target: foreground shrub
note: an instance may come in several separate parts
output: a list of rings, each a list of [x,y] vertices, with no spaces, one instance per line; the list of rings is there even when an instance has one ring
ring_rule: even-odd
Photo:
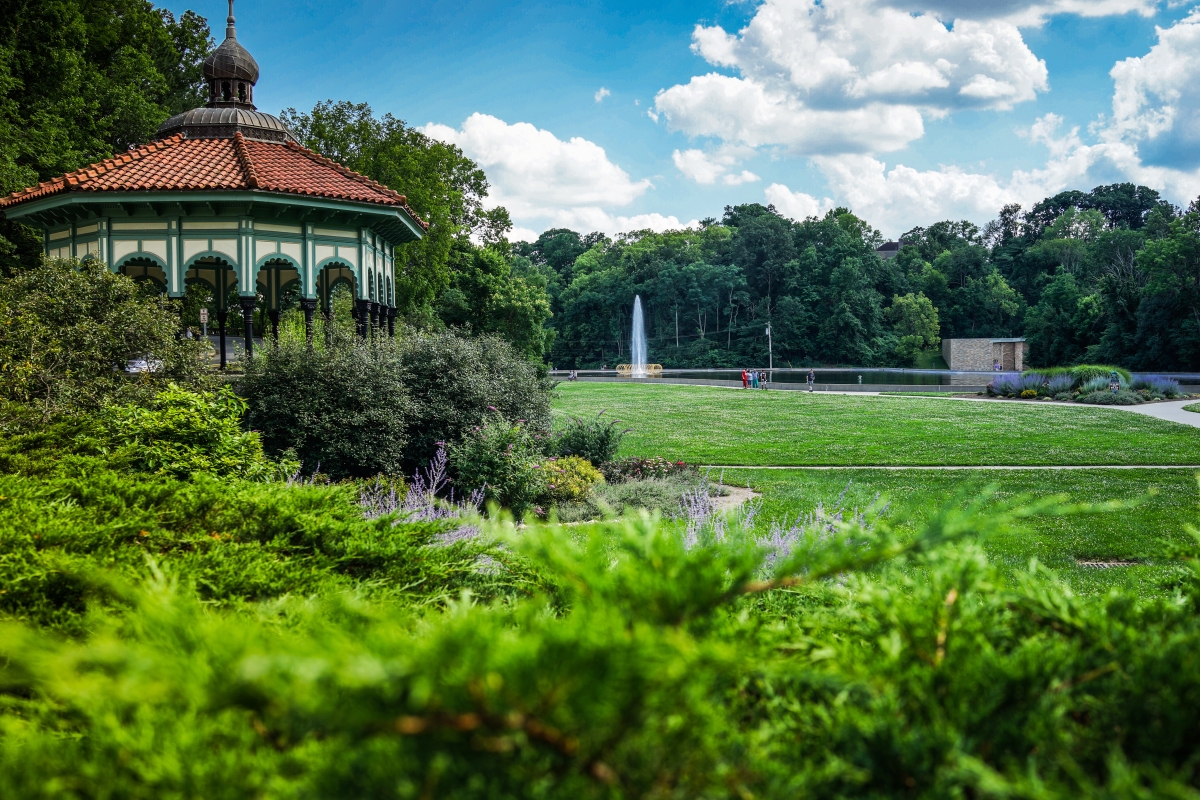
[[[482,490],[486,501],[496,503],[513,512],[519,519],[547,490],[548,479],[539,462],[542,456],[540,445],[522,422],[510,423],[494,408],[483,424],[447,449],[456,482],[464,494],[470,490]]]
[[[550,430],[550,381],[544,369],[534,365],[503,340],[488,335],[469,339],[450,333],[424,333],[405,331],[397,334],[396,347],[404,383],[412,400],[410,439],[404,455],[405,470],[409,473],[435,456],[440,441],[449,445],[460,441],[475,428],[482,426],[491,414],[489,407],[496,408],[507,420],[522,420],[523,427],[536,435],[547,436]]]
[[[278,465],[266,459],[258,433],[242,431],[241,424],[247,404],[227,386],[215,393],[190,391],[172,386],[157,394],[149,406],[109,405],[95,416],[96,430],[84,441],[106,456],[109,465],[117,469],[164,474],[182,478],[197,473],[245,478],[253,480],[285,477],[295,465]]]
[[[200,342],[179,339],[180,319],[162,295],[149,294],[129,277],[113,273],[98,261],[46,260],[39,266],[0,281],[0,397],[37,408],[44,418],[72,409],[94,410],[106,402],[148,398],[171,382],[195,384],[201,373]],[[155,369],[132,376],[123,372],[128,361],[145,358]]]
[[[414,404],[405,386],[398,351],[387,342],[362,341],[335,331],[327,344],[310,350],[302,341],[281,341],[278,347],[262,347],[247,366],[245,376],[238,382],[238,390],[249,404],[248,426],[261,432],[265,449],[272,454],[294,453],[307,473],[318,470],[334,478],[367,477],[382,473],[396,476],[403,475],[403,453],[409,439],[409,426],[415,417]]]
[[[800,534],[778,549],[733,527],[709,545],[687,544],[679,529],[645,520],[576,527],[492,528],[487,534],[555,583],[553,592],[492,602],[464,602],[420,616],[402,605],[337,596],[276,602],[254,614],[224,614],[198,602],[167,575],[126,596],[126,614],[94,617],[88,633],[74,641],[13,624],[1,629],[0,796],[36,800],[61,797],[346,798],[420,797],[661,798],[927,797],[1086,798],[1194,797],[1200,721],[1200,638],[1195,575],[1186,567],[1177,600],[1151,603],[1119,590],[1100,600],[1082,600],[1035,562],[1009,583],[972,540],[1012,532],[1013,515],[954,500],[914,533],[901,535],[885,516],[868,526],[822,518],[788,529]],[[511,572],[499,547],[491,573]],[[1182,554],[1196,564],[1199,547]]]
[[[0,614],[77,633],[85,627],[88,614],[105,607],[119,609],[124,602],[122,581],[139,580],[153,570],[162,570],[212,607],[237,607],[287,596],[304,597],[352,592],[364,597],[405,597],[418,604],[445,602],[467,589],[482,597],[510,591],[515,573],[489,574],[478,572],[478,554],[491,552],[484,542],[465,541],[451,548],[439,546],[439,536],[460,526],[447,519],[398,521],[395,516],[364,514],[356,486],[266,483],[199,475],[189,481],[98,469],[81,476],[58,476],[45,480],[9,475],[0,479]]]
[[[622,439],[629,430],[618,427],[619,420],[606,421],[601,418],[605,412],[601,411],[594,420],[586,420],[576,417],[568,417],[555,432],[554,447],[558,455],[583,457],[596,467],[615,458]]]

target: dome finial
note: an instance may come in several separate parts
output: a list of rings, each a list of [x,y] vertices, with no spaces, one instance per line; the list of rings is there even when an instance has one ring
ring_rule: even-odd
[[[226,34],[227,38],[236,39],[236,35],[234,11],[234,0],[229,0],[229,13],[227,19],[227,25]]]

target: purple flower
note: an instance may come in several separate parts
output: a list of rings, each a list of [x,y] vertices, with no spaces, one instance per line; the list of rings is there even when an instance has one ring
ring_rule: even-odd
[[[490,406],[490,404],[487,408],[491,411],[495,412],[499,410],[494,406]]]

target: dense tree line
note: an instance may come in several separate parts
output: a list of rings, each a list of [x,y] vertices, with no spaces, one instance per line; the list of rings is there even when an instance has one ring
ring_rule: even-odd
[[[869,224],[842,207],[798,222],[785,218],[772,207],[753,204],[726,208],[722,220],[706,219],[697,230],[629,233],[614,239],[557,228],[515,248],[512,269],[546,284],[553,314],[553,360],[557,365],[583,367],[626,360],[633,296],[643,297],[652,360],[673,367],[729,367],[766,361],[766,323],[771,323],[776,364],[934,365],[940,338],[1027,336],[1031,343],[1031,363],[1042,365],[1100,362],[1154,370],[1190,369],[1200,363],[1200,208],[1178,209],[1147,187],[1120,184],[1057,194],[1026,211],[1012,204],[983,229],[967,221],[944,221],[905,232],[894,258],[883,258],[877,250],[884,240]]]
[[[706,219],[697,230],[625,233],[615,238],[551,228],[532,243],[508,244],[509,216],[503,207],[488,208],[488,180],[482,169],[454,145],[432,139],[389,114],[377,118],[367,104],[326,101],[303,113],[290,108],[281,115],[304,145],[403,193],[431,226],[424,240],[397,248],[397,298],[410,325],[502,336],[534,360],[581,368],[626,360],[633,298],[639,294],[645,304],[652,360],[669,366],[728,367],[765,362],[769,322],[777,364],[936,365],[941,337],[1027,336],[1037,366],[1102,361],[1136,369],[1183,370],[1200,364],[1200,206],[1177,209],[1149,188],[1125,183],[1057,194],[1028,209],[1008,205],[983,229],[967,221],[943,221],[905,233],[895,258],[880,257],[881,234],[845,207],[797,222],[759,204],[727,207],[721,219]],[[201,64],[214,45],[206,20],[190,11],[178,18],[144,0],[58,0],[36,4],[0,2],[0,191],[11,191],[148,141],[166,116],[203,103]],[[0,274],[36,262],[42,249],[35,231],[0,220]]]

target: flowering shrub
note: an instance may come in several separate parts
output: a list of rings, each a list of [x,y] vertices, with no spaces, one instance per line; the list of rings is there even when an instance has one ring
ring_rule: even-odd
[[[628,480],[640,480],[654,478],[666,478],[678,475],[698,475],[698,468],[683,461],[672,462],[661,457],[653,457],[647,458],[632,457],[607,462],[601,465],[600,470],[605,480],[612,484]]]
[[[987,387],[989,396],[1017,397],[1033,397],[1045,392],[1048,378],[1040,373],[1003,373],[996,376]],[[1032,391],[1031,395],[1023,394]]]
[[[1159,375],[1135,375],[1129,383],[1130,389],[1141,392],[1146,392],[1148,397],[1155,399],[1184,397],[1183,393],[1178,382],[1170,378]]]
[[[588,495],[594,485],[604,483],[604,477],[587,459],[576,456],[569,456],[561,458],[552,458],[542,463],[543,477],[546,482],[546,496],[549,500],[559,502],[570,502],[577,501]]]
[[[1020,397],[1024,399],[1032,399],[1038,397],[1038,391],[1035,389],[1026,389],[1020,392]]]
[[[461,442],[450,446],[448,453],[458,486],[467,490],[483,490],[485,501],[497,503],[520,517],[546,490],[547,482],[539,461],[541,454],[537,443],[529,431],[521,423],[511,424],[498,412],[493,410],[483,423],[467,434]]]
[[[1056,397],[1062,393],[1069,392],[1074,388],[1075,382],[1074,378],[1069,374],[1050,375],[1046,382],[1046,391],[1048,395]]]
[[[1122,390],[1115,393],[1107,389],[1100,391],[1094,391],[1082,394],[1077,398],[1077,402],[1086,404],[1105,405],[1134,405],[1143,403],[1144,399],[1136,393],[1126,390]]]

